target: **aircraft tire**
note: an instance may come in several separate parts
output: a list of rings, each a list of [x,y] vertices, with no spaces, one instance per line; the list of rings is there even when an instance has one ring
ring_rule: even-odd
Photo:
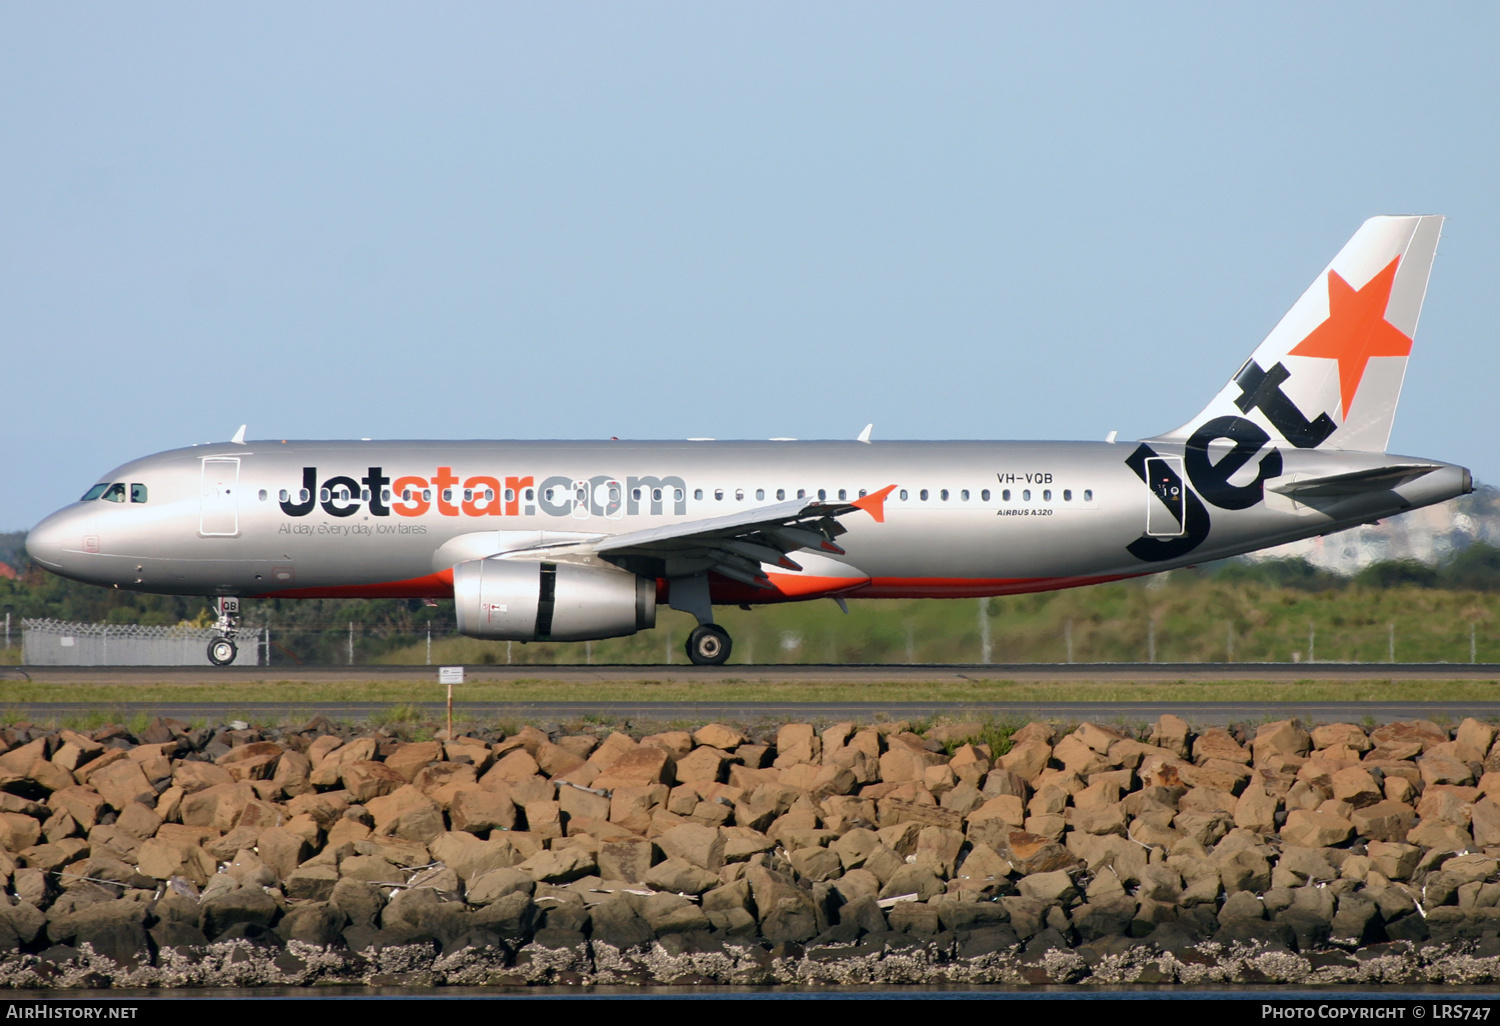
[[[686,650],[691,662],[697,665],[710,665],[715,666],[724,664],[731,654],[732,642],[728,633],[715,624],[697,626],[692,632],[686,646]]]
[[[216,666],[226,666],[232,663],[237,655],[237,647],[231,639],[225,638],[217,638],[209,643],[207,651],[209,662]]]

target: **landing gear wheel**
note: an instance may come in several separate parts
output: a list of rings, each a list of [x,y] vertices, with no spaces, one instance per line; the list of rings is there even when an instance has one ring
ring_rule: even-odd
[[[692,632],[687,643],[686,650],[691,662],[697,665],[723,665],[729,657],[732,649],[732,643],[729,634],[718,626],[710,624],[697,627]]]
[[[232,663],[237,655],[237,647],[231,639],[225,638],[217,638],[209,643],[207,651],[209,661],[216,666],[226,666]]]

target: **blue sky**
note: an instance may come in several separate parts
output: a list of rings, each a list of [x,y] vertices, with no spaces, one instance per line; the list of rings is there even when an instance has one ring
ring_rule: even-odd
[[[0,5],[0,379],[5,385],[0,530],[27,528],[124,460],[180,445],[227,438],[245,421],[251,438],[852,437],[870,420],[880,438],[1131,438],[1174,428],[1202,407],[1365,218],[1382,212],[1449,215],[1392,439],[1393,450],[1465,463],[1481,481],[1500,482],[1494,411],[1499,356],[1485,308],[1500,278],[1498,7],[1478,4],[276,4]]]

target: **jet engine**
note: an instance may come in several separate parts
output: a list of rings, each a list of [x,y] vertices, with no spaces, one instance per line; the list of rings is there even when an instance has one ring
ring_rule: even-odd
[[[656,582],[631,573],[566,563],[524,562],[487,558],[458,563],[452,572],[458,631],[465,635],[483,639],[533,641],[582,641],[629,635],[656,625]]]

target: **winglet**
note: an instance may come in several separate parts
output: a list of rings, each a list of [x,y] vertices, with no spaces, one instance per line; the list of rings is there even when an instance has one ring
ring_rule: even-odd
[[[877,523],[884,523],[885,519],[884,508],[884,503],[889,494],[897,487],[893,484],[867,496],[851,501],[851,505],[867,511]]]
[[[242,424],[232,438],[230,443],[241,445],[245,444],[245,438],[247,425]]]
[[[856,440],[862,443],[869,444],[873,427],[873,423],[868,423],[858,436]]]

